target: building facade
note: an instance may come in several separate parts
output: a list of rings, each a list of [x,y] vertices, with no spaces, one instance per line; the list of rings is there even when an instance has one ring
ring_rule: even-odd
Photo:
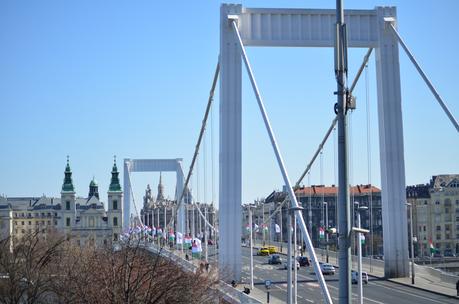
[[[45,238],[53,232],[62,233],[79,245],[106,245],[118,240],[122,230],[122,198],[123,194],[118,177],[119,173],[115,161],[111,173],[111,181],[108,193],[108,209],[106,210],[104,204],[100,199],[97,182],[93,179],[89,186],[89,193],[87,198],[77,197],[72,180],[72,173],[68,158],[64,174],[65,175],[60,198],[50,198],[43,196],[38,198],[32,197],[20,197],[14,198],[0,197],[0,225],[2,238],[11,237],[15,239],[31,233],[38,233],[40,237]]]
[[[316,185],[309,187],[301,187],[295,190],[295,192],[298,202],[303,209],[303,218],[308,229],[313,245],[320,248],[325,247],[325,239],[320,239],[320,228],[330,231],[329,236],[329,249],[336,249],[337,245],[337,241],[336,234],[332,233],[332,228],[337,229],[337,202],[338,188],[334,186]],[[360,206],[368,207],[368,211],[361,214],[361,227],[371,230],[371,234],[367,236],[366,241],[362,249],[364,255],[383,255],[383,247],[382,238],[383,234],[382,225],[381,192],[377,187],[368,185],[358,185],[350,188],[350,201],[356,203]],[[285,191],[274,191],[265,199],[255,203],[252,209],[253,219],[253,223],[260,227],[276,211],[288,195]],[[267,223],[268,231],[264,233],[261,228],[254,236],[259,239],[279,241],[280,240],[287,241],[287,229],[288,204],[284,204],[280,211]],[[351,225],[355,225],[357,216],[357,204],[354,204],[354,208],[351,208]],[[247,227],[248,223],[248,215],[247,208],[243,208],[243,227]],[[298,242],[301,243],[301,236],[299,232],[298,238]],[[276,233],[276,224],[281,232]],[[355,250],[355,241],[353,238],[353,250]]]
[[[446,256],[459,255],[459,175],[455,174],[433,176],[429,184],[412,186],[407,187],[407,201],[414,206],[413,213],[413,224],[415,240],[415,254],[418,256],[430,256],[430,242],[438,253]]]
[[[177,204],[175,200],[169,200],[164,197],[164,187],[162,182],[161,174],[160,177],[156,199],[155,200],[149,184],[147,186],[143,200],[143,207],[141,211],[142,220],[145,225],[163,229],[175,215]],[[207,220],[211,225],[215,227],[215,220],[217,216],[216,210],[213,204],[201,203],[197,202],[192,204],[193,199],[189,190],[186,196],[185,194],[184,204],[185,202],[185,223],[186,231],[181,232],[194,237],[203,238],[206,228],[204,217],[207,213]],[[208,228],[207,235],[210,239],[214,238],[214,234],[212,230]],[[203,215],[202,217],[199,213]]]

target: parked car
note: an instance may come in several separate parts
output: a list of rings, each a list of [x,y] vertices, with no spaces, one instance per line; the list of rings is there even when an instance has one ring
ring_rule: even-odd
[[[298,256],[297,259],[298,263],[299,261],[300,266],[304,267],[305,266],[310,266],[310,262],[309,259],[305,256]]]
[[[269,254],[269,249],[267,247],[263,247],[261,248],[257,251],[257,255],[262,256],[270,255]]]
[[[320,264],[320,268],[322,272],[322,274],[327,275],[327,274],[334,275],[335,273],[335,267],[332,265],[328,263],[322,263],[324,264]]]
[[[281,257],[279,255],[275,254],[273,256],[272,254],[268,260],[268,264],[281,264],[282,262]]]
[[[291,264],[292,269],[294,269],[295,265],[298,271],[300,269],[300,265],[298,261],[295,261],[293,258]],[[286,269],[287,271],[288,267],[288,262],[287,260],[284,264],[284,269]]]
[[[357,284],[358,282],[359,276],[357,271],[352,271],[351,276],[352,285],[353,284]],[[364,284],[368,284],[368,276],[367,272],[362,272],[362,281]]]
[[[277,248],[274,246],[269,246],[267,247],[268,249],[270,254],[278,253],[277,252]]]

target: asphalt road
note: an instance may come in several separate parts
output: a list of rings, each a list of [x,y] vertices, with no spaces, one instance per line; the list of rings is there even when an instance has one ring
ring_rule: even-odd
[[[368,285],[364,285],[363,291],[364,295],[364,303],[378,304],[385,303],[405,303],[428,304],[459,303],[459,300],[454,299],[407,286],[400,285],[395,283],[373,277],[369,277],[369,281]],[[286,282],[287,270],[283,269],[283,265],[268,265],[268,257],[254,256],[254,279],[255,287],[265,292],[264,280],[272,280],[272,286],[270,290],[270,296],[285,302],[287,295],[287,286]],[[298,303],[323,303],[322,299],[321,290],[315,276],[312,267],[301,267],[298,273]],[[249,248],[243,247],[242,252],[243,272],[242,277],[244,283],[248,285],[250,281],[250,253]],[[337,274],[325,276],[326,282],[334,302],[338,300],[338,273],[339,269],[337,267]],[[353,301],[357,301],[358,297],[358,292],[357,285],[353,285],[352,290]],[[281,256],[284,263],[287,257]]]

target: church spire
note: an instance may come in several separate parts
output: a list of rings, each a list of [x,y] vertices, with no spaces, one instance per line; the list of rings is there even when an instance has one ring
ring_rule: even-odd
[[[116,156],[114,156],[114,162],[111,174],[112,174],[111,181],[109,188],[109,191],[122,191],[121,188],[120,184],[119,177],[118,178],[119,173],[117,169],[116,162]]]
[[[74,187],[72,179],[72,172],[69,163],[69,157],[67,154],[67,162],[65,170],[65,176],[64,181],[62,187],[62,191],[65,192],[74,192]]]
[[[160,177],[158,187],[158,192],[156,200],[157,202],[165,200],[164,199],[164,186],[162,184],[162,172],[160,172]]]
[[[98,184],[94,177],[90,183],[89,188],[88,200],[93,196],[97,197],[97,199],[99,199],[98,186]]]

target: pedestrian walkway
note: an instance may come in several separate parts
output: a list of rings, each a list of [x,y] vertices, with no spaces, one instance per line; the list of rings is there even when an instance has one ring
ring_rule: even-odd
[[[392,278],[387,280],[395,283],[404,285],[451,297],[456,297],[457,293],[456,288],[456,281],[459,280],[459,277],[442,273],[438,270],[428,267],[415,264],[415,284],[412,284],[412,280],[411,277],[399,278]],[[384,261],[375,259],[363,258],[362,261],[362,265],[363,271],[367,272],[369,276],[384,279]],[[316,255],[320,262],[326,262],[327,254],[325,249],[316,249]],[[329,250],[328,253],[330,263],[337,266],[338,264],[336,252]],[[270,244],[282,249],[282,254],[286,254],[287,250],[287,243],[283,243],[271,242]],[[358,262],[357,256],[352,256],[352,269],[357,271],[358,267],[357,260]],[[254,243],[255,248],[259,248],[263,245]],[[265,243],[267,247],[269,244]]]

